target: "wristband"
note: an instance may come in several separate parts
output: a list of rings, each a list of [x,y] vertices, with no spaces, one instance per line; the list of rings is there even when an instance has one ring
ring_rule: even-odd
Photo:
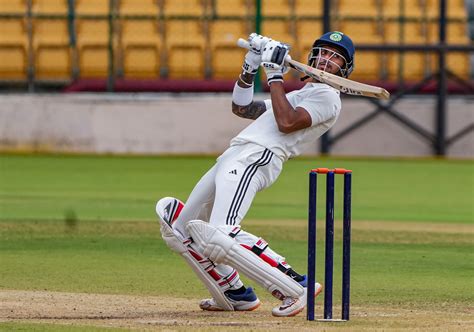
[[[242,106],[246,106],[250,104],[252,102],[254,93],[252,88],[243,88],[239,86],[236,81],[234,87],[232,97],[232,101],[237,105]]]

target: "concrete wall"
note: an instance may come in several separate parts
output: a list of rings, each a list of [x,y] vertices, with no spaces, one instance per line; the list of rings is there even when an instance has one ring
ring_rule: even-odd
[[[19,95],[0,95],[0,151],[70,152],[87,153],[182,154],[218,154],[228,146],[229,140],[248,124],[250,120],[240,119],[230,112],[231,98],[229,94],[194,94],[172,95],[150,94],[57,94],[50,95],[23,94]],[[333,146],[333,155],[366,156],[428,156],[432,154],[432,144],[383,113],[356,131],[344,137]],[[397,103],[396,110],[430,132],[434,132],[434,97],[414,97]],[[468,125],[474,123],[474,99],[453,98],[448,101],[447,132],[448,138]],[[332,133],[336,134],[374,109],[371,103],[362,98],[343,99],[343,111]],[[448,157],[474,158],[474,131],[470,133],[448,147]],[[305,154],[318,154],[319,142]],[[262,99],[268,95],[257,96]]]

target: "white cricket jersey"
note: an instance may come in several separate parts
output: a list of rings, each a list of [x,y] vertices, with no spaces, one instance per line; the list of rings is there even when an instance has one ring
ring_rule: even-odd
[[[291,92],[285,95],[293,108],[300,107],[304,108],[310,115],[312,119],[312,126],[287,134],[280,132],[273,113],[272,104],[270,99],[264,101],[268,111],[264,113],[232,139],[230,146],[244,144],[249,142],[257,144],[267,148],[275,154],[285,161],[290,158],[298,156],[306,145],[313,143],[322,135],[334,125],[339,115],[341,108],[341,103],[339,91],[325,84],[319,83],[307,83],[302,89]]]

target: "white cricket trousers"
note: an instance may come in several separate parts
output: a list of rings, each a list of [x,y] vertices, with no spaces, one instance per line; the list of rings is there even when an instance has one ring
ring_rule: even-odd
[[[226,226],[229,231],[233,230],[233,236],[238,243],[259,254],[265,252],[265,260],[273,266],[279,266],[279,270],[292,268],[286,262],[284,257],[273,251],[264,240],[252,234],[235,227],[239,225],[249,209],[256,193],[272,185],[281,172],[283,162],[278,156],[262,146],[251,143],[240,145],[231,146],[218,158],[216,163],[198,182],[191,193],[173,227],[186,238],[190,236],[185,229],[186,222],[197,219],[207,221],[214,226]],[[215,270],[222,276],[231,275],[235,270],[230,265],[218,264]],[[241,287],[241,282],[236,282],[230,289],[237,289]],[[241,280],[237,273],[236,280]]]
[[[282,160],[265,147],[252,143],[230,146],[217,160],[216,164],[201,178],[192,191],[179,217],[173,226],[184,235],[188,235],[185,229],[186,222],[196,219],[208,221],[215,226],[238,226],[249,209],[256,193],[272,185],[279,175],[282,169]]]

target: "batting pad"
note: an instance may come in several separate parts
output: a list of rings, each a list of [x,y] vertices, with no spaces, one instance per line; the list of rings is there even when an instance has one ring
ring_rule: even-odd
[[[182,204],[177,198],[166,197],[157,202],[156,208],[156,212],[159,218],[162,236],[166,243],[173,251],[177,251],[185,260],[209,291],[216,302],[223,310],[232,311],[235,309],[223,292],[230,287],[219,285],[220,281],[218,275],[214,269],[215,265],[196,250],[190,239],[183,239],[180,235],[175,232],[166,220],[164,207],[168,206],[176,201]]]
[[[279,299],[290,296],[296,298],[300,297],[304,295],[304,288],[298,283],[277,269],[271,266],[255,254],[241,246],[224,231],[200,220],[194,220],[187,223],[186,230],[188,231],[197,247],[205,256],[217,263],[227,264],[233,267],[268,290],[271,294]]]

